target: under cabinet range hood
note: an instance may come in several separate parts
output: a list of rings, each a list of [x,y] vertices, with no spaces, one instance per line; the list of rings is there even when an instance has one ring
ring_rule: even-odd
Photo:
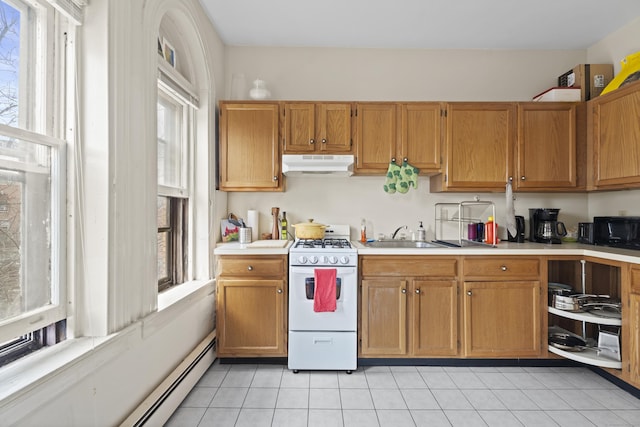
[[[288,176],[295,175],[328,175],[349,176],[353,174],[354,156],[352,155],[306,154],[300,155],[282,155],[282,170],[283,174]]]

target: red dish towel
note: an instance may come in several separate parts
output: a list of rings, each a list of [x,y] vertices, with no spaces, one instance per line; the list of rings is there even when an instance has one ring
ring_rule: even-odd
[[[337,269],[314,269],[314,280],[315,284],[314,297],[314,312],[334,312],[336,309],[336,283]]]

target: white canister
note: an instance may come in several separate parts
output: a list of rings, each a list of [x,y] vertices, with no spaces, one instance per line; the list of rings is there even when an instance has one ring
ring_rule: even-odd
[[[247,244],[252,242],[252,228],[250,227],[246,227],[244,228],[240,228],[239,231],[239,243],[242,244]]]

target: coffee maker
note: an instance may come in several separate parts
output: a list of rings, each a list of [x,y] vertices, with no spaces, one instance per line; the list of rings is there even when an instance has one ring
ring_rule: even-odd
[[[557,244],[561,244],[561,238],[567,234],[566,229],[563,223],[557,220],[560,209],[539,208],[535,209],[529,209],[530,217],[530,233],[529,240],[533,242]]]

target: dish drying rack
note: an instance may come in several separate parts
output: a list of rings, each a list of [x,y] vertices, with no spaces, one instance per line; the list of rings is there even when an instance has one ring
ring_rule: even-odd
[[[495,203],[488,201],[477,201],[464,201],[455,203],[451,202],[443,202],[435,204],[435,241],[441,243],[456,247],[479,246],[496,247],[496,244],[489,244],[469,239],[467,225],[471,223],[485,223],[490,215],[495,219]]]

